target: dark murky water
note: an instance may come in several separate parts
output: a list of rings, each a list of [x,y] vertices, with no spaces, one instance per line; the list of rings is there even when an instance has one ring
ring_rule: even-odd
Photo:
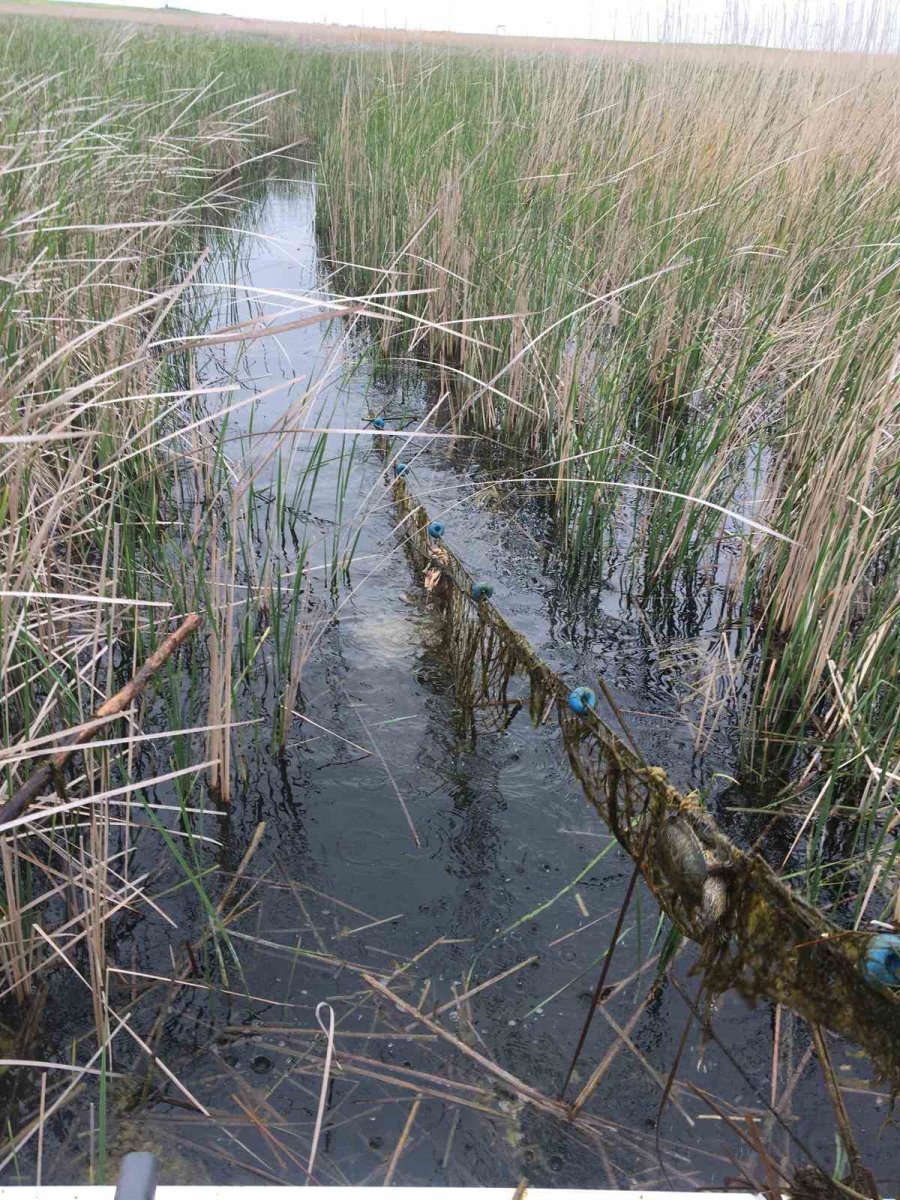
[[[159,1075],[139,1098],[114,1080],[109,1153],[141,1145],[161,1148],[164,1178],[231,1183],[304,1178],[322,1074],[323,1041],[314,1037],[318,1002],[331,1003],[339,1027],[327,1118],[314,1173],[324,1183],[382,1182],[408,1123],[393,1181],[406,1184],[513,1185],[525,1173],[534,1184],[630,1187],[742,1184],[741,1169],[761,1179],[757,1158],[737,1136],[749,1113],[777,1161],[835,1163],[833,1123],[803,1023],[727,996],[712,1010],[705,1037],[694,1020],[678,1063],[678,1082],[661,1116],[660,1103],[689,1015],[683,995],[696,996],[690,947],[646,1007],[659,951],[658,909],[640,886],[624,923],[608,982],[620,987],[594,1021],[569,1099],[605,1057],[609,1062],[578,1126],[517,1101],[509,1087],[455,1047],[428,1036],[389,1004],[378,1012],[359,968],[386,980],[401,999],[429,1010],[508,969],[529,962],[439,1019],[462,1043],[549,1096],[559,1094],[632,870],[569,777],[555,728],[532,729],[523,712],[504,731],[484,731],[472,742],[456,705],[438,625],[394,541],[382,455],[371,438],[333,432],[327,438],[313,498],[286,485],[300,528],[314,531],[308,564],[324,568],[354,544],[350,578],[332,593],[327,568],[309,573],[314,612],[333,614],[304,670],[296,708],[323,728],[294,719],[283,757],[272,753],[265,670],[250,673],[241,716],[265,716],[262,726],[235,735],[235,785],[227,816],[203,827],[222,847],[200,853],[233,872],[260,822],[266,822],[229,944],[195,962],[197,983],[209,961],[235,994],[214,996],[201,986],[173,991],[155,1044],[158,1055],[214,1117],[203,1117]],[[679,785],[725,794],[734,765],[727,726],[701,761],[675,691],[640,621],[610,584],[570,594],[538,508],[510,509],[471,495],[478,469],[465,443],[410,450],[414,488],[447,523],[447,540],[478,576],[491,579],[499,607],[572,682],[592,682],[602,670],[630,719],[647,758],[664,764]],[[255,341],[238,356],[232,344],[198,354],[201,385],[239,384],[226,403],[279,387],[228,418],[236,471],[273,452],[272,427],[358,429],[377,411],[395,428],[431,403],[427,383],[389,381],[360,350],[363,340],[334,322]],[[221,263],[203,285],[223,301],[214,326],[245,320],[260,311],[287,321],[323,279],[315,248],[313,185],[283,182],[248,210],[243,251],[231,270]],[[119,932],[114,957],[131,971],[164,974],[207,919],[201,902],[186,888],[162,904],[177,920],[178,930],[146,920]],[[853,1049],[834,1043],[835,1060],[865,1155],[887,1188],[899,1175],[890,1132],[878,1137],[887,1108]],[[300,479],[316,438],[301,432],[286,440],[261,470],[260,524],[271,514],[279,478]],[[82,994],[54,987],[45,1016],[48,1050],[60,1051],[90,1015]],[[88,1134],[55,1127],[58,1148],[70,1141],[86,1164]],[[112,986],[113,1007],[141,1006],[124,975]],[[686,603],[673,614],[684,638],[697,634],[697,615]],[[295,550],[287,543],[271,570],[289,574]],[[422,843],[417,849],[402,810],[401,797]]]

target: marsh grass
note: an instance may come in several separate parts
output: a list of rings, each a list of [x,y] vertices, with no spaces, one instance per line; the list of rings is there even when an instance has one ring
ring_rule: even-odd
[[[147,912],[172,925],[147,888],[154,836],[165,852],[162,880],[169,889],[187,890],[210,924],[209,969],[226,983],[241,970],[210,891],[208,854],[235,775],[234,736],[264,737],[257,727],[268,716],[273,750],[283,747],[295,712],[304,662],[322,624],[323,604],[311,602],[308,571],[319,570],[326,593],[345,570],[359,533],[359,515],[344,512],[355,452],[351,430],[338,451],[332,532],[321,538],[297,519],[319,486],[328,433],[307,427],[317,388],[299,390],[257,452],[238,464],[229,453],[229,411],[261,399],[256,391],[236,397],[242,351],[219,389],[198,383],[196,347],[232,341],[231,323],[209,330],[230,309],[220,293],[239,267],[245,196],[264,166],[292,173],[349,60],[280,55],[267,46],[177,38],[134,38],[127,28],[80,33],[62,24],[24,21],[7,26],[3,62],[3,165],[0,169],[0,323],[3,405],[0,427],[0,519],[4,548],[0,594],[0,652],[4,675],[0,799],[12,796],[41,754],[66,741],[188,611],[203,614],[203,638],[160,671],[153,694],[81,755],[77,772],[2,838],[3,902],[0,924],[0,993],[28,1006],[42,992],[45,967],[62,967],[85,987],[93,1012],[97,1056],[104,1056],[123,1020],[108,1004],[107,955],[117,915]],[[273,317],[316,322],[346,309],[334,294],[235,300],[231,307],[242,340]],[[388,322],[405,295],[388,282],[364,308]],[[198,288],[212,262],[222,269],[211,291]],[[297,113],[300,79],[306,79],[309,113]],[[310,441],[298,455],[298,434]]]
[[[317,489],[327,444],[323,433],[290,479],[281,469],[309,397],[289,409],[267,457],[270,518],[261,519],[257,471],[237,473],[228,455],[228,387],[214,394],[199,385],[189,340],[207,334],[215,310],[194,286],[212,256],[234,252],[240,186],[267,162],[286,164],[306,136],[318,142],[321,230],[334,256],[334,290],[363,297],[383,317],[373,338],[391,371],[434,365],[451,426],[490,435],[550,497],[573,576],[589,577],[611,546],[622,561],[625,586],[649,614],[698,581],[717,594],[722,619],[706,641],[673,653],[674,670],[689,659],[699,748],[723,719],[744,727],[747,767],[781,789],[774,803],[803,811],[810,852],[804,883],[814,898],[826,886],[855,893],[861,917],[875,888],[893,880],[897,782],[897,352],[898,75],[894,59],[681,48],[634,50],[597,60],[450,53],[436,48],[358,53],[24,21],[4,24],[0,188],[0,448],[2,796],[16,790],[37,754],[83,722],[186,611],[202,610],[207,636],[161,675],[154,700],[97,741],[57,802],[85,801],[3,836],[2,994],[39,1013],[41,973],[52,963],[74,973],[89,994],[95,1028],[85,1070],[101,1071],[97,1171],[108,1155],[107,1084],[115,1080],[115,1042],[129,1037],[159,1079],[158,1023],[144,1039],[110,1000],[109,934],[115,914],[159,909],[160,891],[132,867],[132,848],[151,833],[167,851],[166,889],[193,893],[207,931],[172,963],[173,975],[242,993],[237,912],[216,899],[206,852],[239,765],[233,758],[235,727],[285,746],[305,663],[323,630],[308,584],[310,531],[295,527],[290,571],[273,548]],[[329,581],[344,569],[360,525],[344,504],[354,449],[340,463],[332,541],[317,546]],[[855,818],[848,857],[833,862],[826,837],[835,813]],[[9,1164],[69,1094],[65,1085],[5,1150]],[[263,658],[277,680],[274,710],[248,684]],[[318,1041],[308,1070],[318,1084],[326,1064]],[[150,752],[157,727],[168,732],[161,762]]]
[[[0,420],[0,521],[3,543],[0,613],[4,799],[27,777],[36,755],[65,742],[187,611],[203,610],[208,641],[182,654],[154,682],[154,699],[137,706],[84,753],[74,777],[58,780],[56,804],[31,814],[3,836],[2,992],[25,1004],[42,995],[41,974],[52,963],[72,972],[90,992],[97,1047],[105,1072],[111,1038],[124,1027],[108,1005],[107,948],[116,915],[145,909],[170,921],[145,890],[149,875],[134,866],[133,850],[156,833],[168,848],[174,873],[212,915],[203,854],[218,800],[227,799],[232,731],[241,660],[253,655],[235,598],[235,581],[255,560],[244,545],[246,495],[233,495],[222,438],[185,354],[170,349],[166,336],[206,326],[210,313],[188,296],[191,283],[241,207],[237,188],[267,155],[294,153],[279,142],[284,98],[271,91],[244,92],[209,72],[198,84],[190,45],[166,61],[142,55],[126,29],[75,38],[64,25],[25,22],[6,28],[2,70],[3,164],[0,168],[0,314],[2,413]],[[171,755],[148,773],[154,723],[163,714]]]
[[[798,808],[823,789],[815,813],[826,824],[835,807],[860,814],[858,855],[876,855],[896,798],[898,593],[897,415],[898,407],[898,67],[896,57],[677,47],[593,59],[407,55],[361,62],[349,83],[338,123],[322,137],[322,230],[339,262],[368,264],[393,261],[397,286],[430,289],[404,307],[438,326],[465,321],[465,342],[418,324],[408,337],[409,353],[437,361],[455,392],[456,419],[539,461],[557,463],[558,527],[577,572],[588,573],[611,545],[625,558],[629,590],[646,609],[687,588],[717,592],[728,623],[712,634],[713,654],[723,654],[731,721],[744,729],[745,765],[773,793],[813,762]],[[782,535],[765,538],[697,499],[745,514]],[[657,493],[622,495],[622,480],[658,488]],[[368,272],[346,267],[351,287],[364,287]],[[704,720],[717,718],[717,705],[706,702]]]

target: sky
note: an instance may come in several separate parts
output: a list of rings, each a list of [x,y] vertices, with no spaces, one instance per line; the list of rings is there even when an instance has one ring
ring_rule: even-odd
[[[643,0],[638,4],[583,0],[503,0],[172,0],[172,8],[179,4],[197,11],[252,17],[395,28],[447,29],[468,32],[545,36],[645,39],[652,28],[654,33],[665,10],[664,0]],[[705,10],[711,20],[725,5],[714,0],[694,0],[693,8]],[[138,7],[162,7],[151,0],[108,0]]]
[[[854,41],[858,32],[875,25],[895,33],[900,25],[900,0],[549,0],[423,0],[174,0],[170,6],[247,17],[381,27],[540,36],[587,37],[632,40],[749,41],[773,45],[818,45]],[[163,7],[161,0],[99,0],[134,7]]]

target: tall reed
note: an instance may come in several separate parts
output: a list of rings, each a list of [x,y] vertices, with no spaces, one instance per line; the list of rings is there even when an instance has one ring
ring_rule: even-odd
[[[239,611],[231,602],[241,520],[227,494],[220,429],[203,405],[209,399],[166,338],[207,315],[185,299],[221,220],[236,212],[243,164],[279,148],[285,99],[266,89],[250,92],[221,81],[213,59],[199,73],[191,44],[171,42],[149,57],[125,29],[74,35],[64,24],[23,22],[4,29],[2,72],[4,153],[0,174],[0,538],[0,660],[2,664],[0,795],[7,800],[47,749],[66,742],[66,731],[83,723],[184,613],[198,607],[209,612],[209,645],[155,682],[173,731],[197,727],[191,692],[199,662],[207,662],[219,685],[198,734],[173,739],[170,761],[146,784],[141,715],[109,727],[68,786],[59,781],[61,807],[80,797],[82,804],[53,816],[29,814],[2,838],[3,899],[0,917],[0,992],[27,1000],[44,963],[79,964],[91,988],[99,1046],[109,1034],[104,991],[108,924],[115,913],[141,902],[143,880],[132,877],[131,850],[141,827],[154,822],[153,787],[174,786],[184,808],[179,838],[204,828],[194,820],[203,736],[219,793],[227,793],[235,632]]]
[[[350,290],[365,294],[386,273],[409,319],[405,346],[392,329],[389,354],[436,361],[453,386],[456,417],[506,443],[556,493],[559,529],[576,573],[590,574],[598,551],[613,544],[625,561],[621,579],[646,610],[705,579],[726,614],[710,636],[745,736],[747,765],[807,805],[816,834],[837,807],[858,815],[856,856],[885,855],[897,788],[897,399],[898,66],[895,58],[676,46],[618,46],[599,56],[463,53],[432,47],[362,51],[68,26],[50,21],[4,22],[4,165],[0,173],[0,332],[4,344],[0,511],[4,549],[0,636],[6,679],[1,718],[7,746],[77,723],[173,613],[201,605],[214,612],[208,723],[225,725],[254,643],[246,613],[233,624],[237,587],[271,581],[277,659],[293,697],[303,650],[295,635],[303,588],[253,577],[237,508],[222,487],[222,448],[184,361],[153,346],[178,312],[196,264],[197,232],[230,208],[241,165],[309,137],[318,143],[321,230]],[[20,965],[33,953],[26,923],[14,918],[7,955]],[[96,751],[90,773],[108,778],[113,755],[130,771],[136,749]],[[31,903],[5,859],[10,914]],[[228,762],[228,735],[211,728],[206,758]],[[195,504],[190,538],[169,538],[187,499]],[[25,761],[5,767],[7,791],[26,769]],[[220,498],[201,517],[200,495]],[[252,509],[252,480],[240,503]]]
[[[376,66],[364,58],[349,79],[339,122],[323,133],[321,155],[327,200],[321,224],[336,259],[368,268],[393,261],[397,285],[426,290],[406,302],[410,312],[436,324],[466,321],[467,342],[414,330],[415,353],[442,362],[467,423],[528,455],[556,482],[563,535],[580,570],[613,538],[629,560],[630,587],[645,603],[697,576],[712,580],[727,601],[730,659],[750,765],[771,782],[815,762],[803,783],[845,805],[889,817],[897,784],[898,523],[897,474],[898,349],[897,218],[900,195],[900,67],[896,58],[685,47],[632,47],[593,59],[398,53]],[[771,527],[779,537],[765,536],[723,508]],[[347,267],[353,287],[364,287],[369,271]]]

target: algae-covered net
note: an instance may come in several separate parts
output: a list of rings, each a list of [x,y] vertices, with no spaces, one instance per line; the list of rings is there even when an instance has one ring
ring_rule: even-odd
[[[489,711],[500,721],[522,701],[511,693],[514,681],[526,680],[531,719],[538,723],[557,718],[568,761],[588,800],[639,868],[660,907],[681,932],[700,946],[699,969],[710,994],[734,989],[751,1003],[763,998],[783,1004],[813,1024],[844,1035],[862,1046],[894,1092],[900,1090],[900,999],[865,969],[873,947],[873,934],[843,930],[793,892],[758,855],[735,846],[691,795],[683,795],[671,784],[663,767],[648,765],[638,751],[601,718],[590,701],[572,697],[572,686],[542,661],[527,639],[513,629],[445,543],[429,533],[430,518],[401,473],[392,482],[399,534],[443,618],[459,704],[466,712]]]

